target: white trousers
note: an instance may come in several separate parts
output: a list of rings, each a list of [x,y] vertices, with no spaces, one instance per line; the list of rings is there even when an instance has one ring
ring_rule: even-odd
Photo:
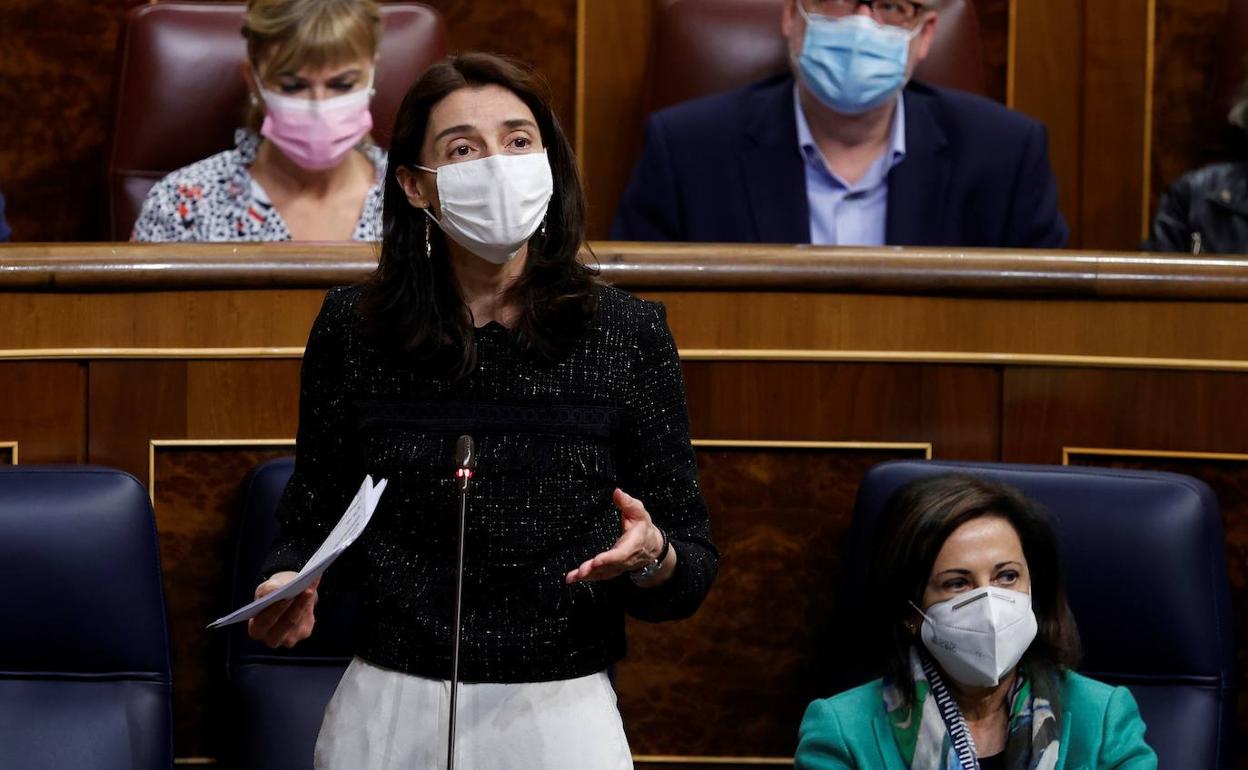
[[[615,694],[605,671],[577,679],[519,684],[461,684],[459,690],[455,769],[463,770],[632,770],[633,764],[616,703]],[[446,760],[450,683],[378,667],[357,657],[351,662],[325,712],[315,751],[315,769],[327,770],[446,770]]]

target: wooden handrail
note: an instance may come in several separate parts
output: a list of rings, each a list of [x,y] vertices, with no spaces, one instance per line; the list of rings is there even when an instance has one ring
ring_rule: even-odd
[[[584,258],[600,267],[606,281],[632,290],[727,291],[802,291],[963,296],[1018,296],[1205,301],[1236,301],[1248,299],[1248,256],[1226,257],[1097,252],[911,248],[866,249],[789,246],[595,242],[588,246]],[[376,244],[241,243],[191,244],[63,243],[0,245],[0,291],[108,292],[217,289],[318,288],[354,282],[366,276],[376,264]]]

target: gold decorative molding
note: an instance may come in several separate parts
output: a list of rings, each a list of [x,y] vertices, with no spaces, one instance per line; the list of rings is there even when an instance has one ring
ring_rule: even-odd
[[[0,450],[5,449],[11,450],[11,465],[19,465],[19,441],[0,441]]]
[[[1107,356],[959,351],[923,351],[750,348],[685,348],[678,352],[683,361],[899,363],[1035,366],[1071,368],[1122,368],[1248,372],[1248,360],[1226,359],[1205,359],[1135,356]],[[64,348],[0,350],[0,360],[106,360],[113,359],[158,360],[170,359],[203,360],[296,359],[303,357],[304,347],[286,347],[192,348]]]
[[[586,106],[585,102],[586,84],[587,6],[587,0],[577,0],[576,13],[575,85],[574,106],[574,126],[573,145],[579,171],[584,175],[585,141],[585,118]]]
[[[1018,24],[1017,0],[1009,0],[1007,24],[1007,86],[1006,103],[1007,107],[1013,108],[1015,104],[1016,92],[1016,75]]]
[[[1248,360],[1116,356],[936,351],[820,350],[785,349],[681,349],[680,356],[683,361],[706,361],[713,360],[746,361],[898,363],[974,364],[983,365],[1048,366],[1068,368],[1125,368],[1218,371],[1248,371]]]
[[[168,448],[199,448],[206,449],[232,447],[243,448],[284,447],[295,448],[295,438],[279,438],[277,439],[153,439],[149,441],[148,474],[148,489],[151,500],[155,503],[155,458],[157,450]]]
[[[150,359],[239,359],[262,358],[297,359],[303,356],[305,347],[301,346],[282,347],[120,347],[74,348],[12,349],[0,350],[0,360],[59,360]]]
[[[1165,450],[1150,450],[1080,447],[1062,447],[1062,465],[1070,465],[1070,458],[1079,456],[1092,457],[1119,457],[1179,459],[1184,460],[1211,460],[1248,462],[1248,453],[1235,453]]]
[[[880,442],[858,441],[802,441],[780,440],[741,440],[693,439],[691,443],[696,448],[785,449],[858,450],[909,450],[924,452],[924,459],[931,460],[933,445],[929,442]]]
[[[1141,239],[1147,239],[1151,228],[1151,206],[1153,126],[1156,52],[1156,20],[1157,4],[1156,0],[1148,0],[1146,15],[1146,39],[1143,148],[1142,170]]]

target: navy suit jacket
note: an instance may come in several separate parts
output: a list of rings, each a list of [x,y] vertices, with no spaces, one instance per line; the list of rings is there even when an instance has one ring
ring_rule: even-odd
[[[4,198],[2,193],[0,193],[0,242],[5,242],[9,240],[11,232],[4,216]]]
[[[694,100],[657,112],[648,119],[643,150],[611,228],[612,240],[768,243],[810,243],[804,162],[798,147],[792,76],[786,73],[737,90]],[[906,158],[889,172],[885,243],[898,245],[1062,248],[1069,232],[1058,210],[1056,181],[1049,163],[1046,130],[1040,123],[982,97],[912,82],[903,91],[906,114]]]

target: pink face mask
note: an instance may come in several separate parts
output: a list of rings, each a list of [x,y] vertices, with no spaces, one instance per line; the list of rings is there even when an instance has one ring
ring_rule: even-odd
[[[372,91],[372,80],[370,75],[369,88],[323,100],[289,97],[262,89],[261,94],[266,106],[266,116],[261,128],[261,134],[272,142],[289,158],[302,167],[311,170],[322,170],[336,166],[374,125],[369,107]]]

